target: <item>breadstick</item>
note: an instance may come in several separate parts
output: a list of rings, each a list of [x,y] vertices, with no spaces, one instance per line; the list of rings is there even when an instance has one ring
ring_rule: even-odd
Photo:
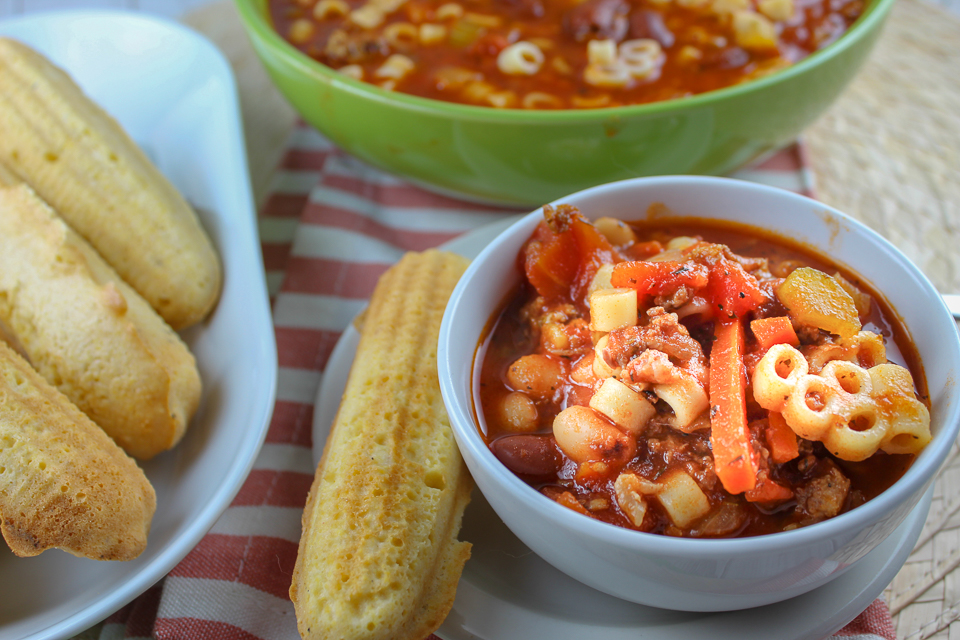
[[[132,455],[145,460],[173,446],[180,439],[200,400],[201,384],[195,361],[183,342],[133,289],[128,285],[26,185],[0,189],[0,323],[13,338],[13,344],[24,353],[34,367]]]
[[[304,639],[342,640],[423,640],[443,622],[453,603],[457,583],[471,546],[456,539],[473,484],[458,451],[440,393],[436,357],[439,326],[447,299],[468,262],[453,254],[433,250],[423,253],[410,253],[380,278],[365,316],[358,350],[334,426],[326,444],[303,514],[303,529],[290,595],[296,610],[299,630]]]
[[[35,556],[49,548],[60,548],[74,555],[103,560],[129,560],[140,554],[145,547],[156,502],[154,490],[141,470],[103,431],[38,374],[10,348],[0,342],[0,510],[0,531],[13,552],[20,557]]]
[[[180,329],[198,322],[211,310],[219,294],[221,274],[218,258],[194,211],[110,116],[91,101],[68,75],[33,50],[14,40],[0,37],[0,160],[9,171],[28,184],[92,245],[117,272],[152,305],[173,328]]]

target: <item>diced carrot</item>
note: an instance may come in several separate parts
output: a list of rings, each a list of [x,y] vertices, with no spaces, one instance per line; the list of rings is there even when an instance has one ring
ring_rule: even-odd
[[[777,344],[788,344],[795,347],[799,346],[799,340],[790,320],[786,315],[767,318],[759,318],[751,321],[750,327],[760,347],[765,351]]]
[[[781,464],[789,461],[799,456],[799,452],[797,436],[788,425],[781,414],[777,412],[770,412],[768,416],[768,425],[764,435],[771,454],[771,459],[776,463]]]
[[[579,264],[579,257],[575,241],[569,233],[556,233],[543,221],[538,226],[533,235],[521,252],[523,268],[528,280],[540,295],[550,300],[567,295],[576,275]]]
[[[614,260],[614,249],[606,239],[593,225],[586,221],[575,207],[562,205],[555,208],[544,206],[545,221],[539,225],[521,253],[522,266],[528,280],[540,295],[550,300],[566,298],[577,302],[582,297],[600,266]]]
[[[626,287],[636,289],[641,297],[647,295],[661,295],[675,291],[681,286],[689,286],[696,289],[706,286],[708,282],[708,269],[702,265],[692,262],[667,261],[658,262],[632,261],[617,264],[614,268],[611,277],[611,284],[615,287]]]
[[[758,465],[755,453],[750,443],[746,414],[745,388],[746,384],[743,358],[744,330],[740,320],[728,320],[716,324],[715,337],[711,352],[709,373],[711,437],[715,470],[725,489],[731,494],[738,494],[756,487]]]
[[[623,249],[623,254],[627,257],[636,260],[643,260],[660,253],[665,249],[659,241],[651,240],[652,241],[636,242]]]
[[[578,213],[571,216],[570,233],[573,237],[579,253],[580,262],[574,284],[574,289],[571,293],[573,299],[578,301],[583,299],[590,284],[601,265],[614,262],[614,249],[608,240],[590,223]]]
[[[766,503],[782,502],[793,497],[793,492],[789,489],[764,476],[760,478],[754,489],[748,490],[743,494],[748,502]]]
[[[738,318],[755,309],[767,301],[767,297],[760,288],[758,282],[755,277],[745,271],[741,265],[731,260],[723,259],[710,266],[709,283],[707,290],[707,297],[713,306],[715,315],[719,320]]]

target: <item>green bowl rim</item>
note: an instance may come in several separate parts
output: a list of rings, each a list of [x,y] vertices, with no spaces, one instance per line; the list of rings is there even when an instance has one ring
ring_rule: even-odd
[[[895,0],[874,0],[846,33],[833,43],[785,69],[751,81],[687,97],[634,105],[589,109],[543,110],[501,109],[448,102],[385,90],[374,85],[347,77],[301,52],[281,37],[268,21],[265,12],[258,10],[253,4],[262,3],[265,7],[269,0],[235,0],[240,16],[252,38],[258,39],[293,67],[347,91],[375,101],[435,115],[442,115],[461,120],[522,123],[529,122],[557,123],[567,121],[595,121],[599,119],[616,120],[622,116],[638,117],[695,109],[726,98],[732,98],[759,91],[787,81],[828,60],[841,54],[873,30],[878,29]]]

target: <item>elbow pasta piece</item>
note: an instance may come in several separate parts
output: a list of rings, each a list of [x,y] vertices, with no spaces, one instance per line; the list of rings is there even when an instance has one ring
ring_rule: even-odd
[[[439,20],[456,19],[461,17],[465,14],[462,6],[456,3],[446,3],[437,8],[435,14],[435,18]]]
[[[419,39],[421,44],[429,46],[441,43],[447,38],[447,28],[443,25],[427,23],[422,23],[419,29]]]
[[[636,39],[623,42],[619,48],[619,57],[621,61],[627,68],[632,77],[638,79],[647,79],[659,71],[665,60],[665,56],[660,45],[656,40],[648,39]]]
[[[535,91],[526,94],[522,100],[522,106],[527,109],[559,109],[563,108],[563,103],[557,96],[543,92]]]
[[[606,379],[589,401],[589,407],[605,416],[622,429],[630,433],[637,434],[641,433],[648,422],[656,413],[655,407],[638,392],[613,377]]]
[[[332,17],[339,17],[346,16],[350,11],[349,5],[343,0],[321,0],[313,7],[313,17],[318,20],[321,20]]]
[[[489,105],[495,108],[509,108],[514,106],[517,101],[517,96],[515,92],[507,90],[508,91],[496,91],[487,94],[484,99]]]
[[[354,64],[350,64],[339,68],[338,70],[341,74],[356,80],[363,80],[364,76],[364,70],[360,65]]]
[[[617,50],[616,43],[611,39],[605,39],[603,40],[592,40],[588,41],[587,49],[588,57],[588,64],[603,65],[610,65],[615,63],[617,56]]]
[[[540,70],[545,58],[541,50],[535,45],[526,41],[520,41],[503,48],[497,58],[497,66],[502,73],[509,75],[534,75]]]
[[[589,297],[590,317],[590,327],[591,331],[607,332],[626,327],[636,326],[638,321],[638,314],[637,310],[638,298],[636,288],[625,288],[602,289],[592,292]]]
[[[607,94],[603,94],[592,96],[583,96],[574,94],[570,99],[572,105],[576,108],[581,108],[585,109],[594,108],[600,108],[608,106],[611,104],[611,97]]]
[[[676,469],[657,481],[658,491],[656,495],[661,504],[671,519],[678,527],[686,528],[710,512],[710,504],[707,497],[693,478],[684,471]]]
[[[401,54],[391,54],[375,72],[374,75],[378,78],[397,80],[401,79],[415,68],[414,62],[409,58]]]
[[[388,44],[395,48],[405,50],[412,50],[420,39],[420,31],[416,26],[408,22],[396,22],[388,25],[383,29],[383,34]]]
[[[349,13],[349,18],[350,22],[364,29],[373,29],[381,25],[385,18],[384,12],[370,4],[367,4]]]
[[[584,81],[594,86],[613,88],[622,88],[628,86],[632,80],[630,72],[627,66],[618,60],[612,64],[606,65],[592,64],[588,64],[584,71]]]
[[[880,364],[869,369],[845,360],[833,360],[824,365],[819,375],[810,374],[806,358],[792,346],[781,344],[771,348],[757,364],[753,378],[754,398],[766,410],[780,412],[791,429],[800,437],[823,442],[833,454],[845,460],[858,461],[868,458],[879,449],[889,452],[917,452],[930,441],[929,412],[915,397],[912,378],[906,369],[892,364]]]
[[[670,383],[654,384],[652,389],[655,394],[672,408],[675,414],[671,422],[672,427],[683,432],[689,431],[691,426],[701,427],[704,425],[695,423],[697,417],[709,408],[709,397],[705,390],[693,375],[678,369],[679,380]]]

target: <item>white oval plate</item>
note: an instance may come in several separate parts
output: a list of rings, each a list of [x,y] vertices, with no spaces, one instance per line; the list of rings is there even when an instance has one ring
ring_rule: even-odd
[[[584,585],[562,573],[537,556],[508,530],[477,490],[464,516],[460,539],[473,543],[472,555],[462,574],[453,608],[436,635],[445,640],[501,640],[508,637],[529,640],[581,640],[601,634],[605,640],[634,640],[640,637],[651,640],[770,640],[815,640],[837,631],[863,611],[893,579],[914,547],[929,512],[933,486],[896,531],[848,571],[825,586],[790,600],[748,610],[702,614],[656,609],[614,598]],[[342,335],[328,361],[314,409],[313,436],[314,463],[318,461],[341,399],[360,337],[351,325]],[[517,218],[513,218],[484,226],[443,246],[470,259]]]
[[[196,208],[221,255],[225,277],[219,305],[205,322],[182,333],[197,359],[204,385],[203,399],[183,441],[174,449],[142,465],[157,492],[158,505],[145,552],[135,560],[123,563],[96,562],[51,549],[36,558],[17,558],[0,542],[0,640],[66,638],[102,620],[161,579],[195,546],[233,499],[249,472],[266,433],[274,402],[277,358],[242,135],[236,91],[230,67],[215,47],[197,34],[175,23],[128,13],[96,11],[42,14],[0,22],[0,33],[26,42],[68,71],[90,96],[113,115]]]

